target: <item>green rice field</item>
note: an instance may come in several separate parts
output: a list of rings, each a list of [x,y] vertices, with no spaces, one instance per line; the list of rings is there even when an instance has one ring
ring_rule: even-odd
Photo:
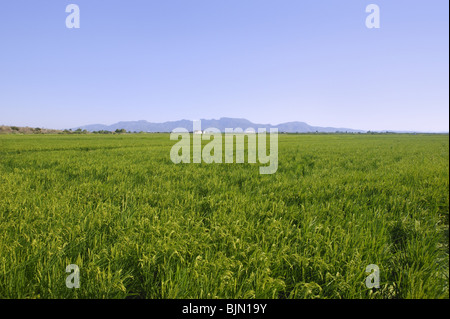
[[[280,134],[278,171],[271,175],[259,175],[260,164],[173,164],[169,153],[175,142],[170,140],[169,134],[37,135],[0,135],[0,298],[233,298],[251,299],[364,298],[449,298],[449,136],[444,134]],[[80,288],[66,288],[66,266],[77,264],[80,270]],[[379,266],[380,288],[366,288],[366,267],[372,264]]]

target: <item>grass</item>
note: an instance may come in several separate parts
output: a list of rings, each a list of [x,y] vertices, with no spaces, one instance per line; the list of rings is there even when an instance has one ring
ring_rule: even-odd
[[[276,175],[259,175],[260,164],[173,164],[170,159],[171,142],[168,134],[121,135],[0,135],[0,298],[449,298],[448,282],[449,135],[320,135],[296,135],[284,134],[279,136],[279,166]],[[369,289],[365,286],[366,268],[371,263],[380,267],[380,289]],[[80,289],[68,289],[65,284],[68,264],[77,264],[80,269]]]

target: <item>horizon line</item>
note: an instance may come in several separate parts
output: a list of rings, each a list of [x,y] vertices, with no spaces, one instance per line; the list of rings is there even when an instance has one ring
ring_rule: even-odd
[[[152,124],[160,124],[172,122],[184,121],[188,121],[192,122],[205,120],[206,121],[218,121],[222,119],[240,120],[244,120],[249,122],[253,124],[262,125],[278,126],[283,124],[294,123],[302,123],[312,127],[328,128],[345,129],[368,132],[374,132],[413,133],[424,133],[445,134],[449,134],[450,130],[444,131],[419,130],[401,129],[363,129],[347,127],[338,127],[330,125],[323,126],[321,125],[313,125],[308,123],[308,122],[296,120],[287,122],[282,122],[277,124],[267,123],[256,123],[246,118],[222,116],[218,118],[214,118],[206,119],[208,118],[196,119],[188,119],[184,118],[179,120],[168,120],[160,122],[150,122],[144,119],[138,120],[117,121],[110,124],[96,123],[80,125],[69,128],[52,128],[41,126],[30,126],[28,125],[24,126],[4,124],[1,124],[1,126],[6,126],[13,127],[11,126],[26,127],[39,127],[44,129],[55,130],[70,130],[79,128],[87,126],[97,125],[110,126],[120,123],[133,122],[144,122]]]

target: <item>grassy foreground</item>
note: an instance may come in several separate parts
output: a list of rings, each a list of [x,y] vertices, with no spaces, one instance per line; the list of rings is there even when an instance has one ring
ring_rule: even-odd
[[[421,298],[448,298],[449,135],[279,135],[279,168],[275,175],[259,175],[260,164],[173,164],[170,159],[171,142],[168,134],[135,134],[110,136],[88,135],[71,136],[59,135],[0,135],[0,298]],[[366,268],[371,263],[380,267],[380,289],[369,289],[365,287]],[[80,289],[68,289],[65,284],[68,264],[77,264],[80,269]]]

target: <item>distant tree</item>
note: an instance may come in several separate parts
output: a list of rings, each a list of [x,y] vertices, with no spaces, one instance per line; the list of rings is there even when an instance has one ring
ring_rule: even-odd
[[[115,133],[120,134],[128,132],[126,130],[126,129],[117,129],[116,128]]]
[[[19,131],[19,127],[15,126],[11,126],[11,129],[14,131]]]

